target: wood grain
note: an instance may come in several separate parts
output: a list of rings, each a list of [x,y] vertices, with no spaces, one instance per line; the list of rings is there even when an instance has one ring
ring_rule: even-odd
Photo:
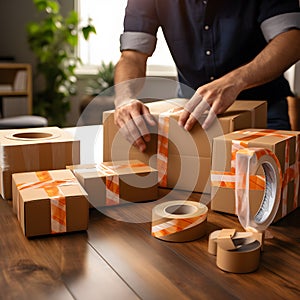
[[[171,278],[172,282],[176,281],[176,288],[191,299],[203,299],[215,297],[215,293],[225,299],[252,299],[256,297],[263,297],[267,299],[282,299],[282,295],[287,299],[294,299],[300,296],[299,280],[298,273],[300,266],[299,258],[300,252],[299,238],[300,234],[300,209],[297,210],[281,221],[269,228],[269,231],[274,237],[265,241],[265,250],[262,254],[260,267],[256,272],[248,274],[232,274],[224,272],[217,268],[215,262],[215,257],[207,253],[208,234],[212,231],[223,228],[235,228],[243,232],[243,230],[236,217],[211,211],[208,217],[207,236],[196,241],[185,243],[173,243],[158,240],[150,236],[151,224],[151,208],[162,201],[155,202],[101,209],[101,212],[113,219],[118,220],[125,219],[132,220],[133,224],[110,220],[110,222],[119,229],[117,235],[119,242],[112,239],[116,234],[114,228],[111,233],[108,225],[98,227],[97,222],[98,215],[93,216],[89,233],[90,241],[105,258],[106,254],[112,263],[116,258],[110,254],[103,244],[94,238],[94,232],[99,232],[103,236],[110,239],[110,243],[122,243],[122,252],[116,256],[124,255],[123,260],[127,262],[133,250],[132,244],[136,245],[147,244],[147,249],[138,251],[134,256],[148,269],[147,262],[150,258],[153,266],[160,269],[160,282],[165,281],[163,286],[167,286],[167,282]],[[157,294],[146,293],[144,285],[152,285],[149,280],[138,284],[132,279],[132,287],[135,291],[140,288],[145,294],[138,294],[143,298],[164,299],[165,295],[164,290],[155,289]],[[133,272],[142,274],[141,270],[135,269],[132,263],[125,266],[116,261],[116,271],[121,272],[120,276],[127,278]],[[200,196],[203,202],[208,202],[208,195],[200,195],[195,193],[188,198],[199,202]],[[157,252],[160,258],[165,254],[163,258],[165,269],[160,268],[161,262],[157,260]],[[178,191],[178,199],[185,199],[186,193]],[[178,272],[180,273],[180,278],[173,278]],[[168,273],[169,268],[173,270],[172,274]],[[140,229],[144,231],[144,235],[139,233]],[[136,240],[138,235],[142,240]],[[147,277],[145,270],[145,275],[139,277]],[[179,265],[180,271],[176,270]],[[137,227],[136,223],[141,222]],[[180,263],[185,264],[184,268]]]
[[[50,236],[32,239],[27,239],[23,234],[15,216],[12,212],[9,202],[2,200],[0,202],[0,225],[2,233],[0,237],[0,299],[99,299],[100,295],[104,299],[137,299],[136,295],[116,273],[87,242],[87,235],[85,232],[55,236]]]
[[[207,235],[199,240],[183,243],[165,242],[151,236],[151,209],[160,202],[177,199],[187,199],[209,203],[209,195],[192,194],[180,191],[159,190],[163,199],[158,201],[109,207],[100,210],[90,209],[89,231],[69,234],[28,239],[23,235],[15,215],[13,215],[10,203],[0,199],[0,299],[206,299],[300,299],[300,281],[299,277],[300,263],[300,208],[269,228],[269,233],[274,237],[266,239],[259,269],[255,272],[247,274],[234,274],[224,272],[217,268],[214,257],[207,252],[208,233],[223,228],[234,228],[242,230],[237,217],[210,211],[208,216]]]

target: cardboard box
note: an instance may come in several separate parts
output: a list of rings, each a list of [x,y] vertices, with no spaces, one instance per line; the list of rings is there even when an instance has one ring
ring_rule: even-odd
[[[266,127],[267,111],[267,105],[265,101],[237,101],[223,114],[218,116],[217,121],[205,132],[198,123],[189,133],[177,125],[179,114],[175,112],[170,114],[170,118],[168,142],[167,187],[192,191],[210,193],[210,175],[211,147],[213,138],[233,131],[254,126],[264,128]],[[104,146],[103,151],[104,157],[104,161],[111,161],[127,159],[137,159],[156,168],[157,140],[158,127],[150,128],[151,136],[151,140],[147,145],[146,151],[142,153],[128,142],[122,135],[114,123],[113,111],[104,112]],[[188,100],[186,99],[172,99],[170,100],[153,102],[147,104],[151,112],[156,118],[163,113],[170,110],[176,110],[183,107]]]
[[[32,172],[18,173],[12,175],[13,195],[13,209],[17,216],[25,236],[29,237],[59,233],[87,230],[88,226],[89,209],[87,195],[86,193],[70,170],[59,170]]]
[[[231,167],[232,153],[232,145],[233,141],[244,141],[243,145],[248,148],[253,147],[268,149],[272,151],[279,160],[284,181],[283,185],[286,187],[285,194],[281,194],[281,202],[276,216],[274,222],[278,220],[299,206],[299,198],[298,194],[299,184],[299,150],[300,132],[292,131],[271,130],[247,129],[227,134],[222,137],[216,137],[213,142],[212,169],[212,174],[219,173],[232,173]],[[221,187],[217,182],[212,182],[211,203],[211,209],[217,211],[233,214],[235,214],[235,194],[234,187]],[[264,190],[250,190],[250,197],[252,200],[250,204],[251,214],[256,214],[261,204],[264,194]],[[260,167],[257,174],[264,175],[263,171]],[[290,172],[291,169],[297,170],[296,171]],[[286,201],[286,206],[282,204]],[[287,174],[294,174],[292,176]]]
[[[11,199],[12,195],[11,190],[11,175],[15,173],[59,169],[64,169],[67,165],[80,163],[80,141],[73,138],[71,134],[57,127],[44,127],[42,128],[19,129],[11,130],[0,130],[0,145],[1,149],[0,156],[0,192],[2,197],[6,199]]]
[[[141,162],[136,160],[129,161],[124,161],[106,162],[99,164],[66,166],[72,171],[88,194],[90,204],[94,207],[100,207],[114,205],[129,202],[141,202],[155,200],[158,198],[158,171]],[[115,190],[111,188],[115,186]]]

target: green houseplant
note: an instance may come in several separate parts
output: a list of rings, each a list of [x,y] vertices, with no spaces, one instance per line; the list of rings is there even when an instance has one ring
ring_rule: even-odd
[[[78,43],[79,34],[83,34],[86,41],[91,33],[96,33],[96,29],[89,21],[87,25],[83,27],[79,27],[79,18],[77,12],[71,10],[65,18],[61,13],[58,1],[54,0],[32,0],[36,8],[43,18],[39,21],[31,22],[27,25],[27,38],[30,48],[34,53],[37,59],[37,75],[42,77],[43,81],[43,88],[34,96],[34,113],[47,117],[50,125],[64,126],[66,119],[66,115],[70,109],[70,96],[76,93],[76,84],[77,78],[75,72],[76,67],[81,63],[80,59],[75,53],[75,48]]]
[[[80,106],[81,120],[89,119],[86,124],[97,124],[102,123],[102,118],[101,111],[113,109],[114,107],[114,80],[115,64],[111,61],[107,63],[102,61],[95,76],[89,79],[86,83],[85,93],[81,100]],[[89,108],[86,110],[87,106]]]
[[[98,69],[98,71],[94,79],[90,79],[87,83],[87,86],[85,91],[87,95],[96,96],[100,94],[103,95],[112,96],[114,93],[114,77],[115,65],[112,61],[107,63],[106,63],[102,61]]]

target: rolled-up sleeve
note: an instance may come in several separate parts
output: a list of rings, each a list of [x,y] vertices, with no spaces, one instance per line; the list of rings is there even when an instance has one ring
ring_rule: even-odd
[[[120,49],[121,51],[128,50],[133,50],[141,52],[149,55],[150,56],[152,55],[155,49],[157,40],[156,37],[150,34],[142,32],[124,32],[120,37]]]
[[[293,29],[300,29],[300,13],[288,13],[275,16],[270,18],[266,20],[261,24],[261,28],[265,38],[268,42],[278,35],[279,34],[287,31]]]
[[[128,0],[124,20],[124,31],[120,38],[120,51],[129,50],[135,50],[149,55],[150,56],[152,55],[155,49],[157,40],[156,36],[159,25],[158,17],[157,17],[155,0]]]
[[[283,1],[277,0],[265,0],[261,1],[260,12],[258,20],[260,24],[262,32],[267,42],[268,42],[278,35],[289,30],[294,29],[300,29],[300,11],[299,4],[298,0],[287,0]]]

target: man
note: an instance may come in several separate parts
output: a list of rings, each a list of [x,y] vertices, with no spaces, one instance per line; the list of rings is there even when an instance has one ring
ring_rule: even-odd
[[[268,127],[276,129],[290,129],[286,98],[291,93],[288,83],[282,75],[288,68],[300,59],[300,12],[298,0],[253,0],[249,1],[229,0],[128,0],[124,22],[124,32],[121,36],[121,57],[117,65],[115,75],[116,92],[115,105],[115,122],[121,129],[126,138],[143,152],[150,137],[148,127],[156,123],[144,104],[136,99],[140,81],[130,80],[145,77],[147,60],[155,49],[157,28],[161,26],[178,71],[178,77],[181,87],[188,86],[196,91],[189,101],[179,119],[179,124],[189,131],[204,112],[209,110],[208,114],[201,126],[205,129],[209,127],[217,114],[224,112],[236,99],[268,100]],[[180,96],[189,97],[184,88],[180,88]]]

